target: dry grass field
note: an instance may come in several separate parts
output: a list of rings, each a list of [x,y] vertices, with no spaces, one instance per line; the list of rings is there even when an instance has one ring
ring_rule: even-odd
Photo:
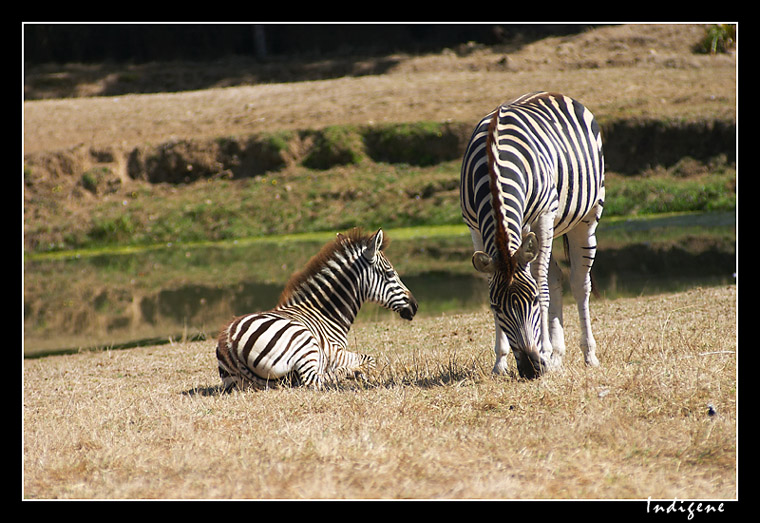
[[[573,303],[565,303],[568,354],[564,370],[530,382],[513,377],[492,378],[492,318],[486,307],[477,313],[358,324],[350,335],[351,345],[378,357],[378,371],[366,382],[349,381],[324,392],[293,388],[220,394],[213,341],[207,341],[43,358],[23,361],[24,394],[23,489],[24,498],[277,499],[648,499],[737,499],[737,291],[734,285],[664,295],[591,302],[601,368],[586,369],[577,345],[578,327]]]

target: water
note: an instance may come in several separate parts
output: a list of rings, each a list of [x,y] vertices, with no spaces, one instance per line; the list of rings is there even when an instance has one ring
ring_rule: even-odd
[[[24,266],[24,351],[27,356],[77,350],[81,348],[130,346],[195,336],[214,338],[220,327],[235,315],[272,308],[290,274],[301,267],[324,244],[324,238],[299,241],[259,241],[248,244],[195,247],[172,246],[126,254],[107,254],[75,258],[26,260]],[[675,291],[693,286],[732,283],[735,269],[734,255],[724,245],[735,240],[735,222],[716,215],[707,227],[702,217],[676,224],[666,221],[647,228],[642,222],[610,222],[606,247],[600,226],[600,249],[594,271],[596,284],[603,298]],[[386,253],[420,304],[419,317],[480,309],[487,311],[487,281],[473,270],[470,261],[472,250],[468,231],[462,227],[460,232],[410,238],[393,239]],[[364,304],[357,321],[402,321],[375,304]],[[663,228],[669,229],[668,247],[646,241],[662,237]],[[713,230],[708,240],[703,236],[707,229]],[[561,253],[561,243],[554,246]]]

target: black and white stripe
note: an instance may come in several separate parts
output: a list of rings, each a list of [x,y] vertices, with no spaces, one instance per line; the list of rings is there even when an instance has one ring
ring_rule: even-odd
[[[386,243],[382,229],[367,237],[357,229],[353,229],[325,246],[307,265],[304,270],[292,277],[282,294],[278,305],[270,311],[237,317],[220,331],[216,354],[224,389],[250,387],[265,388],[283,380],[287,380],[309,386],[321,387],[325,382],[348,374],[365,372],[374,366],[374,357],[347,351],[347,335],[363,302],[373,301],[396,312],[404,319],[411,320],[417,311],[417,303],[382,251]]]
[[[564,235],[568,243],[571,266],[571,285],[581,320],[581,344],[587,365],[598,365],[589,317],[590,271],[596,252],[595,230],[602,213],[604,198],[604,163],[600,131],[594,116],[579,102],[559,94],[539,92],[524,95],[495,109],[478,123],[465,152],[461,173],[460,198],[463,217],[470,228],[474,247],[473,263],[477,270],[490,274],[490,299],[494,314],[496,334],[494,372],[506,372],[505,358],[511,346],[521,376],[536,377],[548,368],[559,366],[565,351],[562,325],[561,274],[551,251],[553,238]]]

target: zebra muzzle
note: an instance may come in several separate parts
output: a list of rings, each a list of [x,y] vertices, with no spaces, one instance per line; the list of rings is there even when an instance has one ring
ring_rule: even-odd
[[[538,349],[534,348],[522,351],[513,351],[515,355],[518,370],[520,377],[528,379],[535,379],[543,375],[548,369],[548,365],[540,358]]]
[[[418,309],[418,305],[414,297],[410,293],[408,296],[408,303],[398,311],[401,318],[411,321],[415,315]]]

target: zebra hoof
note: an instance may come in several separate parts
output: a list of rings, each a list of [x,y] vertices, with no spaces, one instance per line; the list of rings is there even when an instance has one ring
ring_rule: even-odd
[[[500,358],[495,364],[492,370],[492,374],[496,376],[504,376],[509,374],[508,368],[508,364],[505,358]]]
[[[553,371],[562,368],[563,362],[563,356],[553,353],[548,361],[547,370]]]

